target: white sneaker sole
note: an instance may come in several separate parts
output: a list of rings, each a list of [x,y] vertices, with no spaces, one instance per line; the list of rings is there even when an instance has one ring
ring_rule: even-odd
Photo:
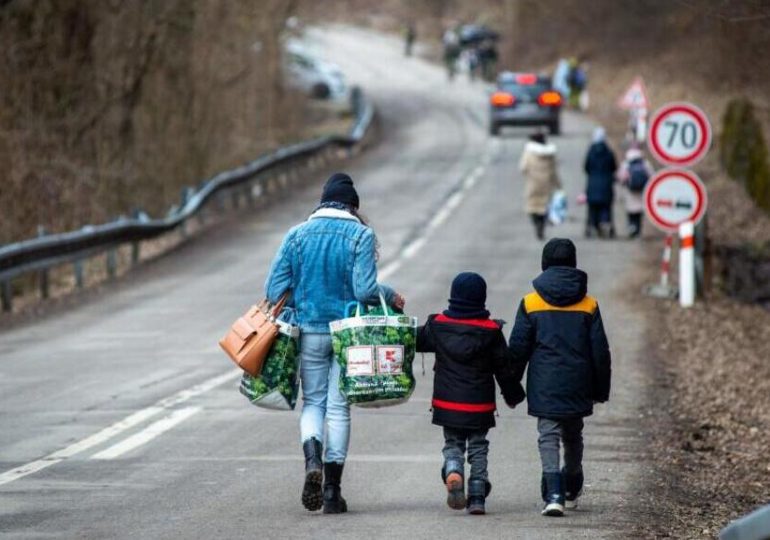
[[[549,503],[542,511],[542,515],[552,517],[559,517],[564,515],[564,506],[560,504],[556,503]]]
[[[571,501],[569,500],[565,501],[565,509],[572,510],[576,509],[578,506],[578,500],[576,499]]]

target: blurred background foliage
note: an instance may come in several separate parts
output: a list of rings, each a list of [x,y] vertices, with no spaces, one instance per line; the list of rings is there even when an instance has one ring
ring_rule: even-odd
[[[280,84],[279,35],[294,4],[281,0],[261,0],[257,2],[222,2],[210,0],[13,0],[0,3],[0,191],[0,243],[35,235],[38,223],[52,232],[102,222],[140,206],[153,215],[162,214],[179,196],[181,188],[222,169],[254,157],[259,152],[296,137],[300,118]]]

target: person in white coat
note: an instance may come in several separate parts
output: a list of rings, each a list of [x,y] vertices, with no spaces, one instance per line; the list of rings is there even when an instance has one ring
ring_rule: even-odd
[[[547,206],[554,191],[561,189],[561,183],[558,176],[557,165],[557,150],[555,145],[547,143],[544,133],[534,133],[526,144],[518,168],[525,178],[525,210],[531,217],[535,230],[536,235],[539,240],[543,240],[546,221]]]
[[[643,194],[645,185],[654,172],[651,164],[644,156],[640,149],[633,147],[626,151],[624,160],[617,171],[616,178],[621,187],[622,197],[627,215],[629,238],[641,237],[644,206]]]

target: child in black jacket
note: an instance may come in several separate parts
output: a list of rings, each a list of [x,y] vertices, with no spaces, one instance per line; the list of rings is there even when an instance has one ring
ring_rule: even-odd
[[[510,347],[514,355],[519,380],[528,363],[527,380],[528,413],[538,418],[538,443],[542,465],[541,492],[545,504],[542,514],[548,516],[562,516],[565,508],[575,508],[582,488],[583,418],[592,414],[594,403],[608,401],[610,390],[611,360],[609,347],[597,301],[587,294],[587,275],[576,267],[576,248],[570,240],[554,238],[544,246],[542,258],[543,273],[533,281],[535,291],[525,296],[520,304],[510,339]],[[560,442],[564,450],[564,468],[560,470]]]
[[[417,334],[417,352],[436,352],[433,398],[433,424],[443,426],[445,445],[443,449],[444,463],[442,477],[448,490],[447,503],[452,509],[467,509],[470,514],[485,514],[485,497],[491,489],[487,471],[488,442],[486,438],[489,429],[495,425],[495,377],[500,385],[505,402],[512,407],[524,400],[524,392],[512,369],[511,357],[502,332],[502,323],[489,319],[490,313],[485,309],[486,295],[486,282],[477,273],[461,273],[453,280],[448,309],[438,315],[430,315],[425,325],[420,327]],[[464,486],[464,468],[466,449],[470,468],[467,501]]]

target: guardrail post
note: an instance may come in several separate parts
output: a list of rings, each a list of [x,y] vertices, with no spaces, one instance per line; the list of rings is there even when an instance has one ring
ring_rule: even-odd
[[[231,189],[231,201],[233,210],[237,210],[239,207],[239,202],[240,194],[238,190],[236,189]]]
[[[2,312],[11,312],[13,308],[13,292],[10,280],[5,280],[0,283],[0,299],[2,306]]]
[[[112,280],[115,278],[117,269],[117,253],[116,249],[112,248],[107,251],[106,256],[106,267],[108,279]]]
[[[136,240],[131,243],[131,263],[133,267],[138,264],[140,260],[141,254],[141,240]],[[133,211],[133,218],[138,221],[143,222],[148,220],[148,215],[140,208],[138,208]]]
[[[254,196],[253,189],[254,185],[250,183],[244,188],[244,196],[247,202],[248,206],[253,208],[254,204]]]
[[[73,264],[73,271],[77,288],[81,290],[84,286],[84,265],[82,259],[77,259]]]
[[[50,291],[49,280],[49,272],[48,268],[39,271],[39,282],[41,298],[44,299],[48,299]],[[46,231],[44,226],[38,224],[37,235],[38,237],[42,237],[46,235]]]

